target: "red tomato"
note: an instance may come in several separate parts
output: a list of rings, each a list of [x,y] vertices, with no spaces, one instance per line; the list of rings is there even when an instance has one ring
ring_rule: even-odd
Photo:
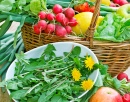
[[[90,12],[92,12],[93,13],[95,9],[95,6],[91,6],[90,8]]]
[[[80,6],[80,11],[83,12],[88,12],[89,10],[89,4],[86,2],[84,3]]]
[[[79,9],[80,5],[79,3],[79,5],[75,5],[74,8],[76,11],[80,12],[80,7]]]

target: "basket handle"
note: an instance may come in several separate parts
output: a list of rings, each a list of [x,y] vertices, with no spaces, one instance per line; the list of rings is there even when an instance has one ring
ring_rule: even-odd
[[[86,39],[87,40],[88,40],[90,44],[90,48],[94,47],[93,46],[93,37],[96,25],[97,20],[99,15],[100,10],[100,6],[101,0],[96,0],[95,7],[95,8],[91,22],[89,28],[87,30],[85,35]]]

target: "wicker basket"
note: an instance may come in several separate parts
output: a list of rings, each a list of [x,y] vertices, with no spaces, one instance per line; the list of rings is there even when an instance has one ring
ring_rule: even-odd
[[[66,41],[79,43],[84,45],[88,47],[95,53],[99,60],[103,62],[103,63],[108,65],[109,67],[108,72],[113,76],[117,75],[119,73],[124,71],[129,67],[130,63],[130,42],[116,43],[104,41],[93,41],[93,34],[94,32],[99,10],[100,10],[100,0],[97,0],[96,3],[96,11],[95,9],[91,24],[86,33],[86,37],[85,39],[83,38],[70,35],[66,37],[62,38],[55,35],[51,35],[44,33],[43,32],[40,36],[36,34],[34,34],[33,30],[32,25],[28,24],[24,24],[24,26],[22,28],[22,36],[24,43],[25,47],[27,51],[42,45],[55,42],[64,42]]]

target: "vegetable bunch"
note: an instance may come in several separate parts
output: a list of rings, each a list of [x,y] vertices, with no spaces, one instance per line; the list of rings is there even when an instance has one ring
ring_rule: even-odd
[[[13,62],[15,58],[15,54],[17,53],[21,53],[19,52],[24,51],[24,45],[22,41],[21,34],[20,32],[18,35],[18,39],[16,43],[16,47],[14,49],[13,45],[14,37],[12,33],[8,33],[10,34],[6,34],[0,38],[0,64],[2,67],[0,69],[0,76],[2,76],[2,80],[4,80],[6,72],[11,63]]]
[[[61,5],[57,4],[55,4],[52,9],[52,12],[42,11],[38,13],[39,20],[33,27],[34,31],[36,34],[40,34],[42,32],[49,34],[54,34],[54,32],[57,36],[61,37],[65,37],[66,35],[71,33],[72,32],[72,28],[70,28],[77,25],[77,22],[75,18],[74,19],[75,11],[73,10],[74,9],[69,7],[64,9]]]

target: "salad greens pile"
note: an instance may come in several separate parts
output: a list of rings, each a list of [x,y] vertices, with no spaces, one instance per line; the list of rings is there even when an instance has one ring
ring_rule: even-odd
[[[130,40],[130,19],[126,19],[122,17],[115,13],[111,13],[107,14],[100,24],[96,30],[94,34],[94,38],[100,40],[106,40],[116,42],[122,42],[126,40]]]
[[[48,44],[48,45],[40,57],[41,58],[32,58],[28,59],[24,58],[26,57],[23,53],[19,54],[15,54],[18,61],[16,62],[15,73],[14,78],[6,81],[2,83],[0,83],[0,87],[1,86],[5,84],[10,91],[11,92],[10,96],[14,99],[18,100],[20,102],[44,102],[55,102],[57,101],[62,102],[68,102],[71,100],[77,101],[81,100],[76,98],[86,91],[81,86],[81,82],[88,79],[89,74],[94,71],[98,67],[95,67],[91,70],[87,69],[84,63],[84,61],[88,55],[84,56],[85,57],[80,57],[81,49],[79,46],[72,47],[72,50],[69,52],[63,52],[64,56],[56,56],[55,51],[56,51],[55,47],[51,44]],[[72,72],[74,68],[75,68],[79,69],[75,72],[76,76],[75,77],[79,76],[77,71],[79,70],[82,76],[81,76],[79,81],[75,81],[73,77],[72,76]]]

